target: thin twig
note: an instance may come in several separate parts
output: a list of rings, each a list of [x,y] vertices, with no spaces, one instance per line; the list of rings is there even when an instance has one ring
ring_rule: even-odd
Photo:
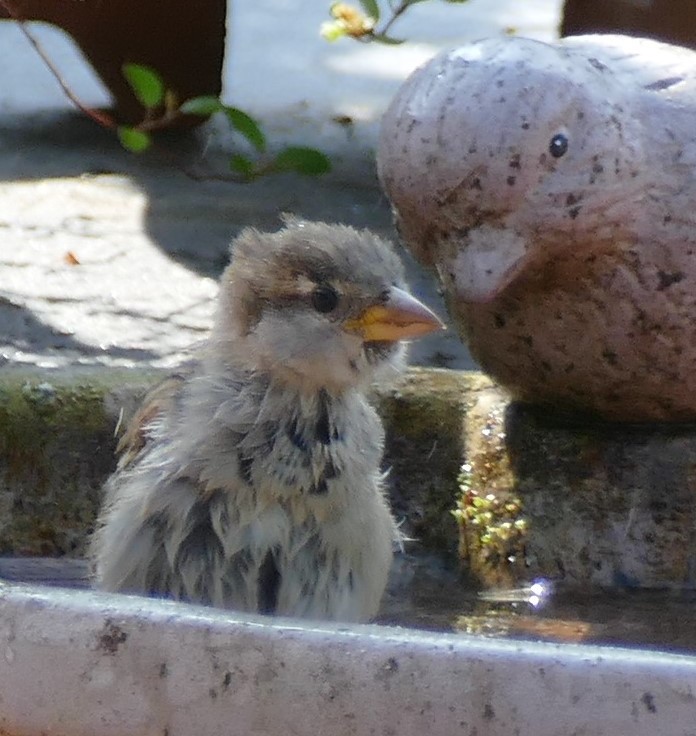
[[[54,77],[65,94],[75,107],[88,117],[101,126],[107,128],[115,128],[117,123],[107,114],[89,107],[82,102],[70,88],[57,68],[53,63],[34,34],[30,31],[26,21],[17,10],[11,0],[0,0],[0,4],[14,21],[16,21],[21,31]]]
[[[90,119],[102,127],[113,130],[118,129],[118,124],[110,115],[90,107],[82,102],[69,86],[38,40],[30,30],[26,20],[14,5],[13,0],[0,0],[0,7],[4,9],[12,20],[16,21],[21,31],[56,80],[66,96],[75,107]],[[146,109],[144,120],[131,127],[147,134],[169,127],[185,116],[174,103],[166,102],[163,115],[155,117],[152,109]],[[248,177],[232,174],[204,174],[182,165],[171,151],[155,146],[157,153],[190,179],[198,182],[205,181],[220,181],[238,183],[249,181]],[[257,178],[274,171],[273,161],[256,168],[251,178]],[[397,14],[403,13],[408,3],[403,1],[397,10]]]
[[[387,34],[390,29],[395,22],[407,9],[412,3],[409,3],[408,0],[402,0],[402,2],[394,9],[390,2],[390,7],[392,11],[392,15],[378,34],[383,36]]]
[[[81,101],[69,86],[39,41],[29,28],[27,22],[16,9],[12,0],[0,0],[0,4],[18,25],[21,31],[58,83],[66,96],[75,107],[85,115],[102,127],[109,129],[114,129],[118,127],[116,121],[108,114],[90,107]],[[166,111],[164,115],[158,118],[151,118],[152,111],[148,111],[145,119],[133,127],[138,130],[145,132],[152,132],[167,128],[183,116],[177,109]]]

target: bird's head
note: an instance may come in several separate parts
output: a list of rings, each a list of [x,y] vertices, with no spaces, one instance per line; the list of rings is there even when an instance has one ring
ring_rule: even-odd
[[[344,226],[305,222],[292,219],[279,232],[267,234],[247,228],[232,244],[232,262],[223,275],[217,314],[211,342],[226,363],[254,371],[264,371],[274,380],[286,382],[302,390],[328,389],[338,391],[371,381],[382,368],[402,366],[404,352],[403,342],[444,327],[436,315],[406,291],[403,266],[390,244],[371,233]]]

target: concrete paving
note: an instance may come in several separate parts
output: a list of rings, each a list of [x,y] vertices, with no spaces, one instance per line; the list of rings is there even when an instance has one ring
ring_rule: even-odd
[[[328,0],[299,3],[288,0],[239,1],[231,8],[224,98],[261,119],[273,145],[311,144],[331,154],[334,172],[316,179],[285,175],[240,185],[217,180],[193,181],[183,170],[220,174],[230,151],[239,145],[216,120],[185,140],[163,139],[157,149],[139,158],[122,150],[111,134],[76,113],[13,22],[0,23],[0,56],[4,68],[0,103],[0,363],[61,367],[75,365],[168,366],[179,362],[188,346],[206,336],[216,289],[215,278],[226,263],[229,239],[245,225],[276,229],[281,212],[369,227],[395,239],[388,205],[375,179],[373,154],[380,116],[404,76],[443,47],[452,47],[481,36],[511,32],[546,39],[554,37],[561,0],[473,0],[463,5],[429,2],[417,6],[393,32],[413,40],[399,47],[366,45],[344,40],[330,45],[318,37],[319,24],[328,18]],[[34,25],[34,31],[73,89],[91,106],[107,105],[107,95],[67,38],[55,29]],[[462,368],[474,365],[453,331],[415,344],[412,363]],[[410,280],[417,293],[444,314],[434,279],[409,261]]]

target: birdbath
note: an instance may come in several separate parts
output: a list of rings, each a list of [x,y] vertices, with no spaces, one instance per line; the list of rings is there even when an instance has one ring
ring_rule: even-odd
[[[696,177],[696,136],[693,121],[696,98],[696,52],[656,42],[619,36],[585,36],[550,44],[521,38],[488,39],[437,56],[407,79],[384,116],[378,155],[379,174],[404,241],[421,262],[434,266],[444,288],[450,312],[480,365],[517,399],[621,421],[671,421],[696,419]]]

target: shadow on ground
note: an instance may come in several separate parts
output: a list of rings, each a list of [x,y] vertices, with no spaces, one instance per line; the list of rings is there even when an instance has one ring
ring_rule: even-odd
[[[292,174],[268,176],[247,185],[218,179],[227,174],[228,147],[211,122],[192,132],[159,136],[156,149],[139,156],[123,150],[112,130],[105,130],[78,112],[55,110],[22,115],[0,114],[0,181],[27,181],[113,174],[115,186],[124,188],[126,194],[131,185],[146,196],[143,228],[153,245],[169,258],[201,276],[217,277],[229,260],[229,243],[243,227],[253,226],[263,230],[277,230],[284,212],[311,219],[366,227],[398,243],[387,201],[379,187],[369,151],[356,152],[354,159],[338,153],[334,172],[324,177],[308,177]],[[415,344],[410,352],[412,364],[471,369],[474,363],[453,332],[429,336]],[[424,272],[402,248],[409,283],[416,294],[443,316],[446,312],[433,275]],[[37,331],[47,337],[39,342],[45,347],[60,338],[67,347],[80,348],[69,336],[54,336],[46,329]],[[148,361],[144,350],[120,357]],[[206,177],[197,181],[185,172],[193,172]]]
[[[87,358],[103,356],[104,348],[88,344],[70,334],[60,332],[36,316],[31,310],[11,302],[0,296],[0,334],[3,340],[12,345],[19,352],[46,354],[55,351],[74,351]],[[112,358],[136,361],[153,361],[159,356],[153,351],[137,348],[127,348],[111,345],[108,350]],[[7,362],[7,358],[0,353],[0,368]],[[31,342],[26,338],[31,334]]]
[[[148,202],[144,226],[153,243],[171,258],[204,275],[216,276],[227,263],[229,241],[244,225],[273,230],[279,226],[281,213],[288,212],[312,219],[322,219],[369,227],[395,239],[388,204],[379,190],[374,174],[368,173],[364,182],[341,181],[340,173],[329,177],[303,177],[291,174],[270,176],[248,185],[215,179],[226,174],[226,155],[217,144],[209,145],[215,136],[208,125],[194,131],[165,134],[158,137],[157,150],[137,156],[122,149],[112,131],[102,129],[79,113],[63,110],[20,116],[4,115],[0,121],[0,178],[7,181],[79,176],[85,174],[117,174],[127,176],[147,196]],[[198,182],[187,171],[208,178]]]

